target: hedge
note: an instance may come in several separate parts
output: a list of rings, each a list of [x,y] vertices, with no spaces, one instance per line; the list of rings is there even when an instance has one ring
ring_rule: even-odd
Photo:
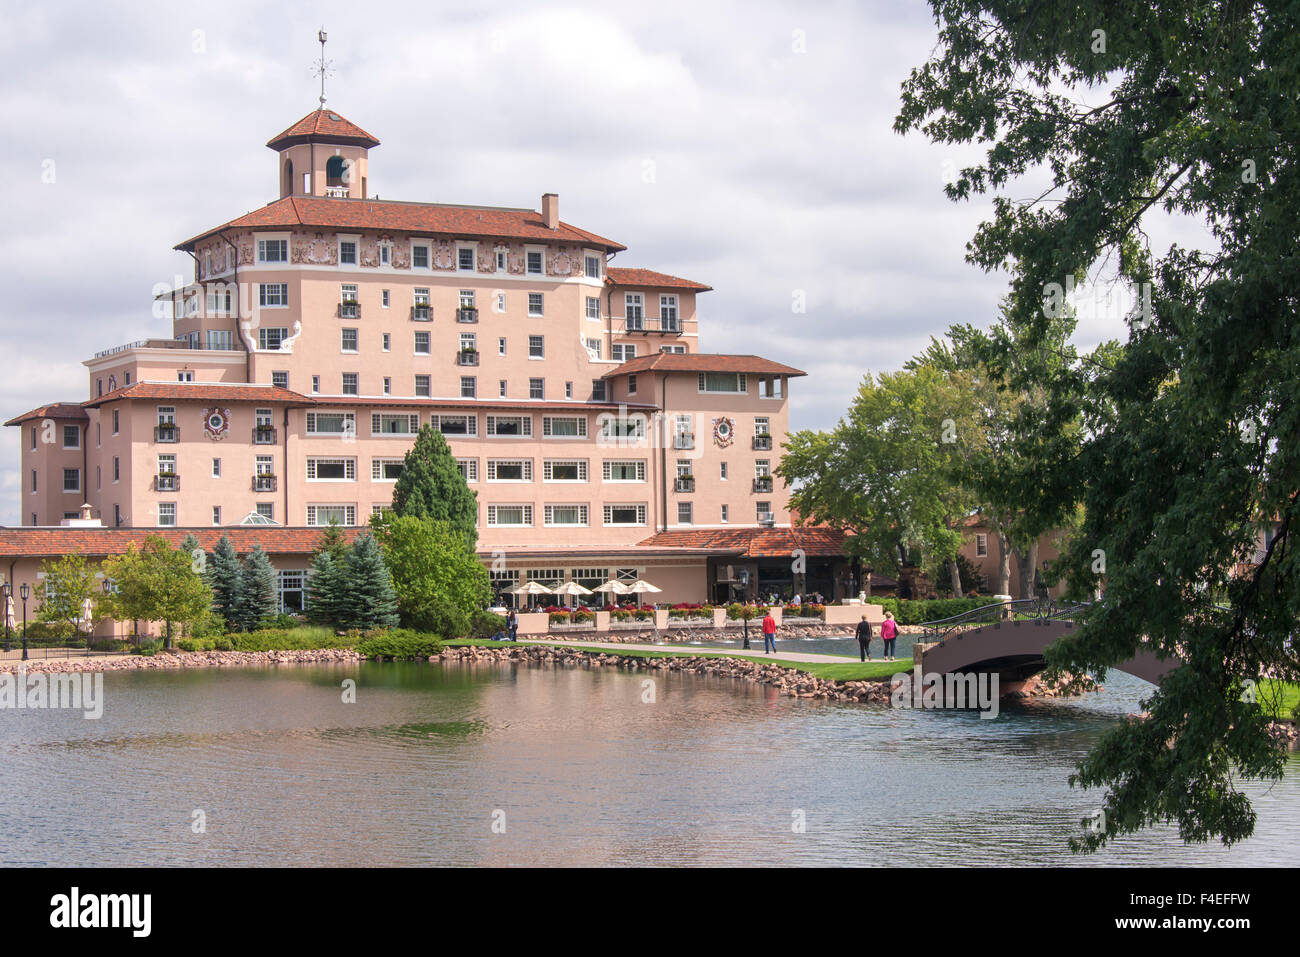
[[[893,613],[896,620],[900,625],[916,625],[921,623],[949,618],[986,605],[1000,603],[1000,599],[994,599],[990,595],[978,598],[963,598],[908,600],[889,597],[867,597],[867,603],[878,605]]]

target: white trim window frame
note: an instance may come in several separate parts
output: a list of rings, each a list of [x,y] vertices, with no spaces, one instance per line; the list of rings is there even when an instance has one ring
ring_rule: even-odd
[[[602,481],[607,483],[620,484],[644,484],[646,480],[646,472],[647,464],[645,459],[612,459],[602,462]],[[620,474],[626,474],[630,467],[633,477],[629,478],[623,477],[617,478],[613,477],[617,468]]]
[[[545,459],[543,469],[543,481],[547,483],[578,484],[584,484],[588,481],[589,467],[588,459]],[[562,475],[567,477],[556,477],[557,471]]]
[[[531,483],[533,479],[533,461],[530,457],[521,459],[488,459],[486,465],[486,481],[490,483],[515,484]],[[516,469],[519,477],[514,477]],[[503,472],[510,477],[502,477]]]
[[[543,505],[544,527],[587,527],[589,523],[589,506],[585,503],[554,503]],[[562,514],[567,517],[571,513],[575,521],[557,521],[556,517]]]
[[[637,527],[646,525],[647,507],[646,503],[604,503],[603,508],[603,525],[609,527]],[[625,519],[630,511],[633,520],[615,520],[617,514],[621,513]]]

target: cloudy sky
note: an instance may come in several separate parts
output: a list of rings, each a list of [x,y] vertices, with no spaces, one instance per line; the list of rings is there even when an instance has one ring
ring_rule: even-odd
[[[371,155],[370,190],[383,198],[536,207],[545,191],[559,192],[562,218],[628,245],[615,264],[657,269],[709,283],[700,307],[703,351],[760,353],[808,371],[792,388],[793,428],[833,426],[864,373],[893,369],[955,321],[990,322],[1007,280],[966,265],[963,250],[989,203],[953,204],[942,195],[945,166],[970,158],[891,131],[901,81],[932,52],[937,34],[927,6],[917,2],[797,4],[793,2],[557,4],[500,0],[488,6],[436,3],[270,5],[234,0],[225,4],[154,3],[9,6],[1,39],[0,110],[8,125],[0,146],[0,188],[6,228],[0,233],[1,420],[48,401],[84,399],[89,393],[83,361],[97,350],[171,330],[150,311],[154,284],[191,276],[192,260],[171,246],[278,196],[274,154],[262,144],[317,105],[316,29],[329,29],[328,104],[384,141]],[[19,522],[18,434],[0,429],[0,525]]]

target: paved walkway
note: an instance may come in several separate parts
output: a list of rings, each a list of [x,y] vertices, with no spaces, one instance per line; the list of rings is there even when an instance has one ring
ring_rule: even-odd
[[[776,654],[766,655],[762,650],[762,638],[751,639],[751,650],[723,648],[689,645],[675,642],[663,644],[610,642],[574,639],[566,640],[540,639],[520,636],[518,644],[541,644],[562,647],[596,647],[615,653],[622,650],[635,650],[640,651],[694,653],[761,660],[765,658],[806,663],[861,663],[857,657],[777,650]]]

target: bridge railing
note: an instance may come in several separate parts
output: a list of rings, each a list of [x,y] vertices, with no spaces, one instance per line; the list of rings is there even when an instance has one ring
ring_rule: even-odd
[[[920,623],[924,630],[922,641],[943,643],[952,634],[1005,620],[1072,620],[1086,613],[1091,603],[1061,603],[1053,599],[1033,598],[1012,600],[990,603],[952,617]]]

